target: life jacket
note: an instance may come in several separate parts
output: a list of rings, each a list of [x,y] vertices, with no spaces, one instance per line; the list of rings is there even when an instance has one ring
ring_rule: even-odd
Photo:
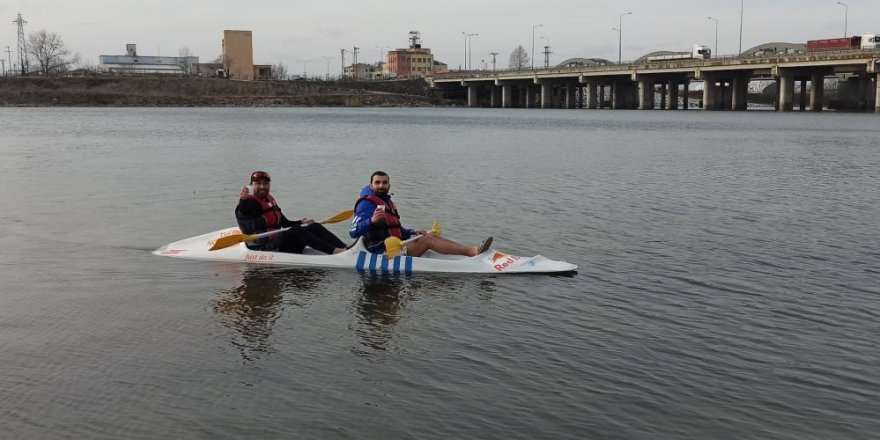
[[[262,216],[266,223],[266,231],[255,231],[254,234],[275,230],[280,228],[280,223],[282,216],[280,208],[272,195],[267,195],[267,200],[257,198],[253,198],[260,206],[262,210]],[[274,250],[278,247],[276,242],[282,234],[279,233],[268,236],[255,241],[246,243],[247,248],[269,251]]]
[[[402,238],[403,232],[399,214],[393,201],[389,199],[387,202],[381,198],[373,194],[362,196],[355,202],[355,210],[357,210],[357,205],[364,200],[371,202],[377,206],[385,206],[385,210],[383,217],[385,221],[383,225],[375,225],[364,236],[364,245],[370,249],[381,243],[387,238],[393,236],[398,238]]]
[[[267,195],[268,200],[264,200],[257,198],[255,198],[262,210],[262,215],[266,223],[267,231],[279,229],[279,224],[282,217],[282,213],[275,200],[272,195]],[[259,231],[262,232],[267,232],[265,231]]]

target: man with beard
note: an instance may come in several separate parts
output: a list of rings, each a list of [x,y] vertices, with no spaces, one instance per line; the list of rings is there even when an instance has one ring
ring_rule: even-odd
[[[241,189],[239,202],[235,210],[236,219],[242,234],[258,234],[286,227],[290,229],[245,244],[250,250],[275,251],[291,253],[302,253],[306,245],[326,254],[333,254],[345,251],[346,246],[340,239],[314,220],[306,218],[296,221],[291,221],[285,217],[275,200],[270,194],[270,174],[264,171],[256,171],[251,174],[250,183]],[[252,193],[249,187],[253,188]]]
[[[363,237],[364,244],[371,253],[385,253],[384,239],[393,236],[405,241],[415,235],[421,236],[417,240],[407,243],[405,249],[405,254],[414,257],[419,257],[429,250],[445,254],[461,255],[470,257],[478,255],[486,251],[491,245],[493,238],[489,237],[477,246],[466,246],[445,238],[428,234],[427,231],[404,228],[401,223],[398,211],[389,193],[390,187],[390,178],[388,174],[382,171],[375,171],[370,178],[370,184],[363,189],[355,205],[355,216],[349,232],[352,238]]]

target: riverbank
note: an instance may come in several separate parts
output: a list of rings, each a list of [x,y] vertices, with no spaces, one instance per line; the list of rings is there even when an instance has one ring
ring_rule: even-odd
[[[434,97],[427,83],[423,79],[398,81],[366,82],[344,81],[241,81],[220,79],[139,77],[87,78],[14,78],[0,78],[0,107],[32,106],[120,106],[190,106],[249,107],[340,106],[421,107],[443,105],[442,101]]]

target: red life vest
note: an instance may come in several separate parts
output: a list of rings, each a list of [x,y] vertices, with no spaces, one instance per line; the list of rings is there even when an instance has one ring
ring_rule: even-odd
[[[387,238],[391,236],[402,238],[403,232],[399,214],[393,201],[389,200],[388,202],[375,195],[371,194],[359,198],[355,203],[355,211],[359,203],[364,200],[371,202],[377,206],[385,206],[385,211],[383,215],[385,222],[381,225],[374,223],[369,233],[364,234],[365,244],[368,248],[383,241]]]
[[[275,200],[271,195],[267,195],[267,200],[256,198],[255,199],[259,204],[262,210],[262,216],[266,223],[267,231],[275,230],[280,228],[279,224],[282,217],[282,213]]]

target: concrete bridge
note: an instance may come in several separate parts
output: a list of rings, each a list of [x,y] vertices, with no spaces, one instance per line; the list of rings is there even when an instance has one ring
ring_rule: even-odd
[[[639,61],[627,64],[594,65],[490,72],[484,71],[454,71],[437,75],[429,79],[434,90],[451,95],[467,93],[467,106],[474,107],[566,108],[663,109],[688,109],[688,85],[695,81],[702,82],[702,108],[708,110],[746,110],[749,80],[774,80],[777,85],[776,107],[780,111],[792,111],[796,106],[801,110],[820,111],[829,104],[836,109],[880,112],[880,82],[879,73],[880,49],[787,54],[757,57],[744,56],[666,61]],[[840,79],[836,99],[826,103],[824,88],[826,76]],[[799,83],[801,92],[796,95],[795,88]]]

